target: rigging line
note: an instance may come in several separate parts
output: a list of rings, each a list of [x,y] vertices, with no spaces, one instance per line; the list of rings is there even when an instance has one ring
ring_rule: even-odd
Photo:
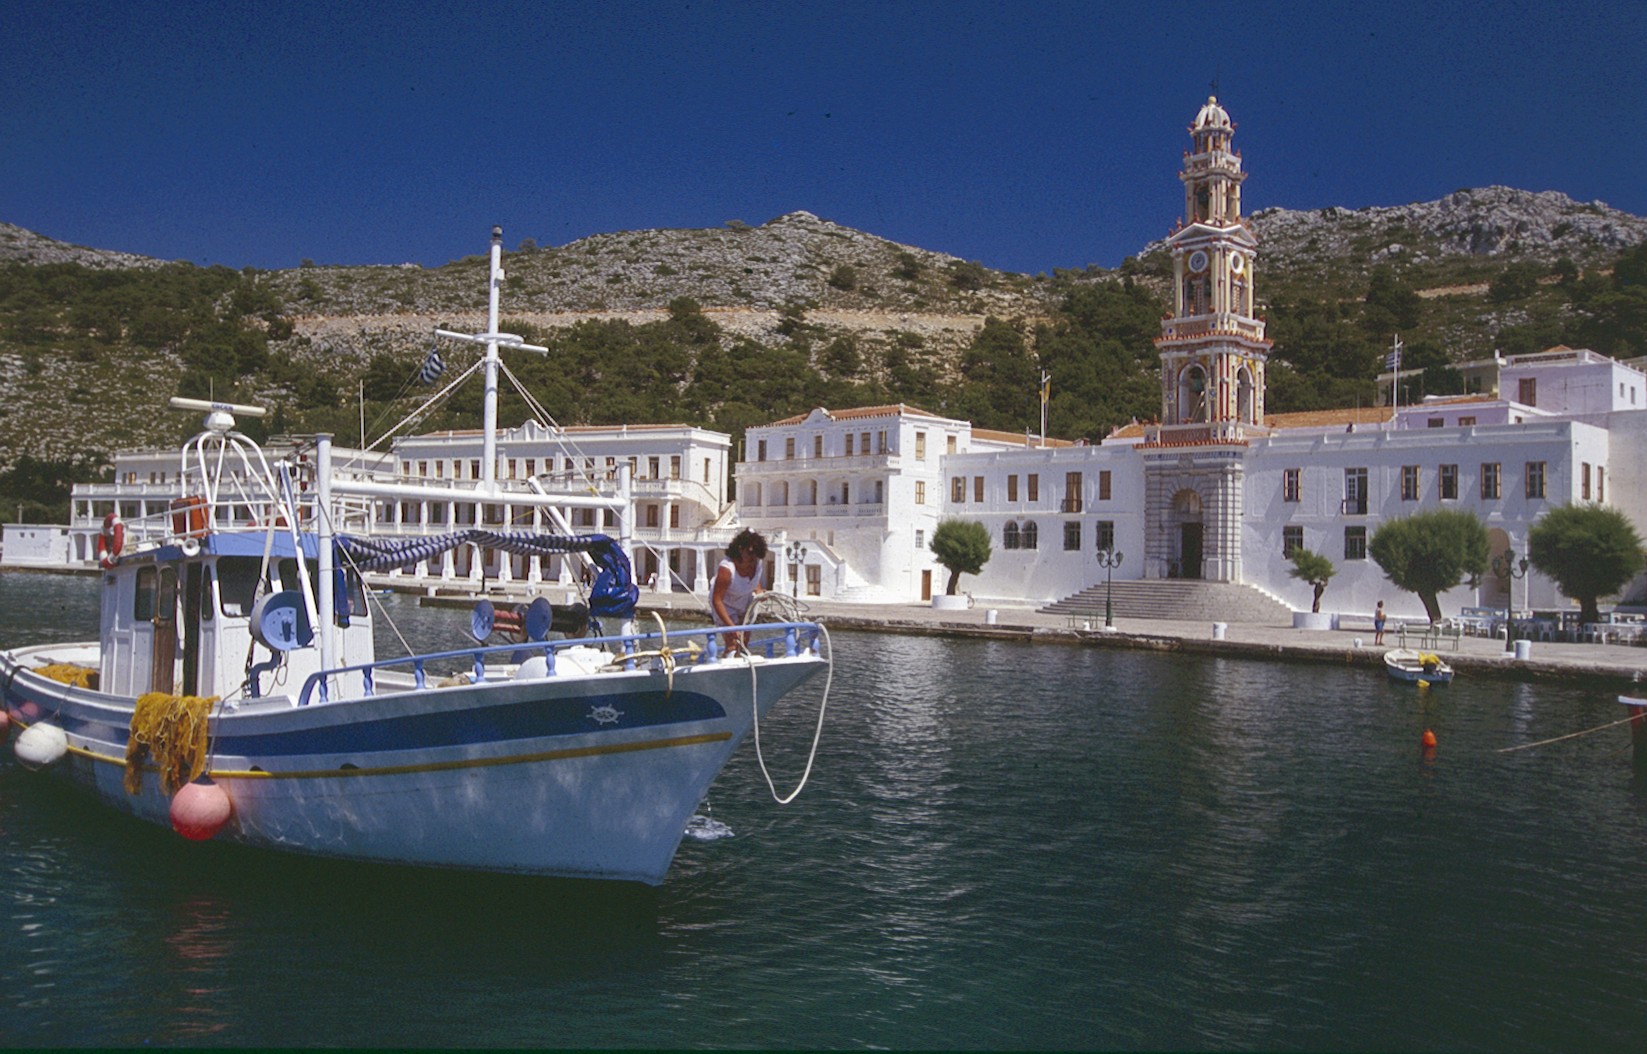
[[[366,447],[364,452],[370,452],[394,435],[403,427],[421,417],[429,411],[435,403],[448,395],[483,365],[485,359],[479,359],[456,377],[441,390],[433,395],[421,405],[403,418]]]
[[[401,632],[384,604],[367,587],[367,580],[351,554],[346,549],[333,543],[334,556],[340,555],[359,580],[368,606],[375,602],[385,621],[409,656],[415,655],[414,651]],[[319,515],[325,518],[334,540],[337,536],[339,526],[332,516],[330,509],[319,509]],[[317,530],[317,561],[318,559],[318,539],[319,535]]]
[[[398,390],[377,414],[369,429],[362,429],[362,442],[367,432],[375,432],[381,424],[390,414],[392,405],[406,395],[414,380],[419,377],[422,367],[420,363],[406,378]]]
[[[1590,734],[1636,720],[1639,715],[1633,714],[1622,719],[1576,732],[1531,743],[1518,745],[1500,749],[1495,752],[1502,753],[1513,752],[1547,745]]]
[[[593,460],[569,437],[565,428],[559,424],[544,406],[529,392],[524,384],[504,363],[500,362],[500,370],[527,402],[529,407],[551,431],[553,437],[564,453],[574,454],[574,471],[592,493],[599,493],[593,475],[582,463]]]

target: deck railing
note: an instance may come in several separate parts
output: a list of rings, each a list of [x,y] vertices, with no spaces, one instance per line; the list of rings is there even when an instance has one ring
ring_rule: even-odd
[[[747,646],[767,658],[794,657],[804,652],[819,653],[821,629],[816,622],[786,623],[756,623],[743,627],[699,627],[679,630],[598,637],[490,645],[371,662],[314,673],[307,678],[298,696],[298,706],[331,702],[331,683],[345,677],[360,676],[363,697],[376,695],[376,675],[378,670],[411,667],[415,691],[428,689],[429,663],[469,666],[473,679],[468,685],[487,683],[486,659],[503,657],[511,666],[539,656],[546,660],[546,677],[556,677],[556,652],[572,647],[613,645],[612,661],[624,663],[623,670],[635,670],[637,661],[625,658],[668,645],[681,665],[711,665],[723,661],[722,636],[732,632],[748,633]],[[701,651],[693,659],[682,642],[702,639]]]

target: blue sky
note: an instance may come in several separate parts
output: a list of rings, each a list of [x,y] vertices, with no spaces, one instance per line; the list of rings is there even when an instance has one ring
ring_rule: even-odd
[[[1398,205],[1490,183],[1554,191],[1647,215],[1647,3],[1418,3],[908,2],[311,3],[0,0],[0,219],[69,242],[202,263],[279,268],[300,263],[439,263],[484,250],[491,224],[502,224],[509,247],[528,237],[556,245],[599,231],[762,222],[799,208],[887,238],[1025,273],[1118,262],[1169,230],[1182,205],[1177,174],[1189,122],[1216,80],[1249,172],[1245,208]]]

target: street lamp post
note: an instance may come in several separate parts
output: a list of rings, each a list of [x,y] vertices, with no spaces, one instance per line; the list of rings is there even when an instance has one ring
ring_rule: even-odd
[[[786,549],[786,559],[793,570],[791,574],[792,598],[798,599],[798,584],[800,569],[804,563],[808,550],[799,541],[789,543]]]
[[[1512,651],[1514,635],[1513,598],[1513,585],[1516,580],[1525,578],[1529,571],[1529,560],[1524,557],[1517,560],[1512,548],[1493,558],[1491,564],[1493,573],[1504,582],[1506,591],[1506,651]]]
[[[1106,600],[1105,629],[1110,630],[1114,629],[1113,616],[1112,589],[1113,570],[1122,563],[1123,557],[1121,552],[1110,549],[1098,550],[1097,556],[1100,565],[1106,569]]]

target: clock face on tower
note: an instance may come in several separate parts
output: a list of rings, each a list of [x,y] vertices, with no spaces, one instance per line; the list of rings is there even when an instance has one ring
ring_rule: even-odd
[[[1208,266],[1208,254],[1203,250],[1196,250],[1190,255],[1188,263],[1190,271],[1194,273],[1200,273],[1205,271]]]

